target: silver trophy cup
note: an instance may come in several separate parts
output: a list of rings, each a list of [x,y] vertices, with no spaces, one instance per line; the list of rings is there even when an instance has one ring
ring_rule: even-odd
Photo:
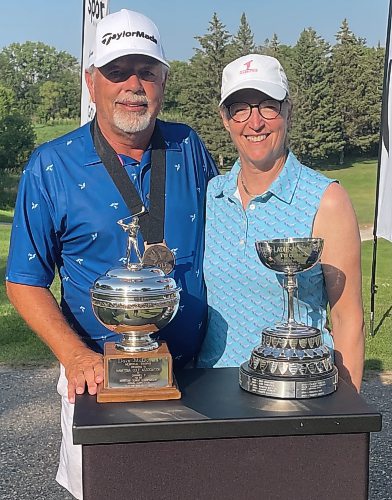
[[[137,242],[137,236],[139,228],[138,217],[133,216],[129,223],[122,219],[118,223],[128,234],[126,262],[124,266],[110,269],[96,280],[90,291],[93,310],[98,320],[111,331],[122,335],[122,341],[115,344],[118,350],[129,352],[140,352],[158,349],[158,344],[150,336],[165,327],[174,317],[178,310],[180,289],[172,278],[166,276],[162,270],[157,267],[144,266]],[[139,262],[132,263],[131,259],[133,249]]]
[[[167,277],[161,268],[143,264],[142,257],[138,247],[139,218],[133,215],[129,221],[124,219],[117,222],[128,235],[126,260],[124,266],[110,269],[103,275],[96,279],[90,291],[93,310],[98,320],[108,329],[121,335],[122,340],[118,342],[106,342],[104,346],[104,382],[98,387],[97,402],[110,402],[177,399],[181,396],[172,371],[172,358],[166,343],[162,341],[158,342],[150,336],[165,327],[174,317],[178,309],[180,289],[172,278]],[[137,262],[131,262],[133,253]]]
[[[260,345],[254,348],[249,361],[242,364],[240,368],[240,386],[247,391],[261,395],[279,398],[302,399],[323,396],[333,392],[337,389],[338,373],[334,365],[329,348],[323,344],[321,330],[295,321],[295,302],[297,290],[297,281],[296,274],[310,269],[319,261],[323,247],[323,240],[319,238],[289,238],[260,241],[255,242],[257,253],[262,263],[271,270],[284,275],[283,286],[287,293],[287,318],[262,330]]]

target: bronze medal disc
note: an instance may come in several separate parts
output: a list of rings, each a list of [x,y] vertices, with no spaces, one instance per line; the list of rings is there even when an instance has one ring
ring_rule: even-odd
[[[174,255],[170,249],[166,245],[162,243],[163,244],[154,244],[149,246],[145,249],[142,260],[142,264],[145,266],[149,266],[156,267],[162,270],[166,275],[170,273],[173,269],[175,264],[175,260]]]

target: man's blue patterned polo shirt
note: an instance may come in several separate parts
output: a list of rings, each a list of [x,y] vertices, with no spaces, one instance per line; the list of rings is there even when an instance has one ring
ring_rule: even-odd
[[[92,311],[89,290],[96,278],[111,268],[124,262],[126,251],[126,234],[117,224],[118,220],[129,216],[129,210],[96,153],[88,124],[73,132],[39,147],[33,154],[22,175],[15,212],[6,279],[12,282],[41,287],[49,287],[54,279],[55,266],[60,272],[62,290],[61,308],[70,324],[93,347],[102,348],[104,340],[114,340],[115,336],[96,320]],[[203,339],[206,314],[206,300],[202,274],[204,235],[205,193],[208,180],[216,174],[216,168],[209,154],[195,132],[186,125],[157,121],[167,146],[166,155],[167,170],[166,181],[165,241],[176,257],[176,267],[171,275],[182,288],[180,306],[176,317],[161,333],[161,338],[167,340],[172,354],[180,365],[188,362],[197,352]],[[122,163],[147,208],[149,204],[150,166],[151,150],[147,149],[140,163],[121,154]]]

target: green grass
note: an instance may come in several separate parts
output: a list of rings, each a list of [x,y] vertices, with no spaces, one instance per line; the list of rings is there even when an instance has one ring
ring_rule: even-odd
[[[392,370],[392,243],[382,239],[378,239],[376,279],[377,291],[375,298],[374,337],[366,336],[366,361],[365,368],[373,370]],[[363,295],[364,306],[367,331],[369,334],[370,312],[370,291],[371,269],[373,246],[372,241],[362,242]]]
[[[58,137],[67,133],[77,128],[80,124],[78,120],[68,120],[57,123],[51,124],[35,124],[34,128],[36,135],[36,145],[39,145],[43,143]]]
[[[0,223],[12,223],[13,217],[13,209],[5,210],[0,209]]]
[[[319,169],[322,173],[330,178],[336,178],[347,191],[351,199],[356,212],[360,227],[372,226],[374,220],[375,192],[377,169],[377,159],[371,160],[356,161],[344,163],[343,167],[334,166],[327,168],[323,168]]]
[[[1,323],[0,344],[0,363],[5,363],[16,366],[29,365],[50,365],[56,360],[51,352],[36,336],[27,326],[9,302],[6,294],[4,281],[6,260],[9,247],[10,227],[0,227],[0,273],[2,277],[0,288],[0,319]],[[59,287],[59,283],[57,279],[54,288],[54,292],[58,297]]]

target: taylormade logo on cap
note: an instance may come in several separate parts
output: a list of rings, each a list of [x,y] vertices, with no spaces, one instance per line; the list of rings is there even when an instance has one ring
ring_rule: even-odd
[[[138,12],[123,9],[120,11],[109,15],[101,19],[97,25],[95,43],[89,58],[89,66],[93,65],[97,67],[101,67],[117,58],[128,55],[144,55],[157,60],[167,66],[169,66],[165,58],[164,51],[161,43],[159,31],[156,26],[149,18]]]
[[[138,31],[132,32],[127,32],[123,31],[122,33],[106,33],[102,38],[102,43],[105,45],[109,45],[109,43],[113,40],[118,40],[122,37],[134,37],[132,36],[146,38],[157,44],[157,40],[156,39],[153,35],[149,35],[143,32]]]
[[[222,76],[221,97],[220,105],[231,95],[239,90],[248,89],[254,89],[264,93],[273,99],[282,100],[289,94],[289,89],[286,75],[281,65],[278,60],[272,57],[258,54],[251,54],[241,57],[231,62],[224,68]]]

